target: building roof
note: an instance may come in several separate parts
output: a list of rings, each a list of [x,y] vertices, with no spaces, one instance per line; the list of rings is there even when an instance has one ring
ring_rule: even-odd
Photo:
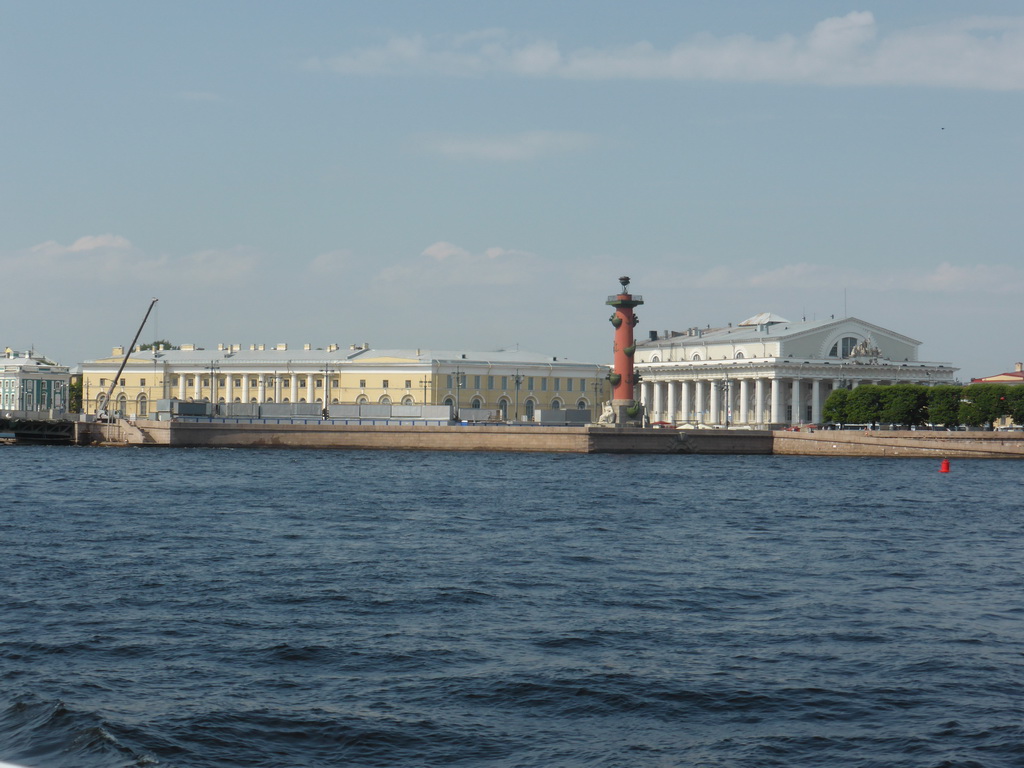
[[[499,350],[489,351],[417,349],[374,349],[366,345],[344,348],[312,349],[290,348],[285,345],[268,345],[263,349],[241,349],[237,348],[205,349],[187,345],[187,349],[132,351],[130,359],[131,364],[148,363],[206,366],[210,364],[227,362],[256,365],[291,363],[312,364],[418,364],[425,365],[434,362],[448,364],[475,364],[541,366],[604,366],[600,364],[519,350]],[[83,365],[118,362],[124,358],[123,354],[86,361]]]
[[[761,313],[734,327],[700,329],[696,328],[684,333],[674,333],[667,339],[662,338],[639,341],[639,345],[658,345],[666,343],[685,344],[687,336],[699,339],[699,343],[736,343],[770,341],[776,341],[782,338],[791,338],[810,332],[833,326],[854,323],[888,336],[894,337],[911,344],[920,345],[920,341],[854,317],[792,322],[781,318],[773,313]],[[776,318],[756,325],[750,323],[757,318]]]

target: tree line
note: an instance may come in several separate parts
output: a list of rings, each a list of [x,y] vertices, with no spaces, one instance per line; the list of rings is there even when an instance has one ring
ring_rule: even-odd
[[[1024,425],[1024,385],[977,383],[964,386],[954,385],[925,386],[912,384],[880,385],[862,385],[852,389],[838,389],[833,391],[824,404],[822,414],[825,421],[841,424],[892,424],[907,428],[929,425],[951,428],[962,426],[993,428],[994,423],[1003,416],[1010,416],[1016,424]]]

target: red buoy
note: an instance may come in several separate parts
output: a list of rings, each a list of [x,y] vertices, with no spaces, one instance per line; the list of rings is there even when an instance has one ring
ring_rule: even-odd
[[[950,473],[950,463],[948,459],[943,459],[941,463],[940,469],[940,473]]]

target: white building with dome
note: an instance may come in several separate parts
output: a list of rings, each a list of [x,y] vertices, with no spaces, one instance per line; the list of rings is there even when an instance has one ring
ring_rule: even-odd
[[[822,405],[834,389],[869,384],[909,383],[931,385],[955,383],[956,368],[947,363],[923,362],[918,359],[920,341],[853,317],[846,318],[792,322],[772,313],[763,313],[724,328],[691,328],[682,332],[650,333],[650,338],[638,343],[634,360],[641,379],[641,398],[651,423],[662,422],[676,426],[725,426],[764,427],[821,422]]]

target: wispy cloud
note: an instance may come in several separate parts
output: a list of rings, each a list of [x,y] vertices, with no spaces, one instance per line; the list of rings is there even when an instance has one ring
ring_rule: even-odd
[[[543,267],[536,255],[523,251],[498,247],[491,247],[475,253],[461,246],[441,240],[425,248],[418,257],[406,260],[379,271],[377,279],[394,287],[403,287],[420,292],[426,289],[449,289],[453,286],[490,286],[495,287],[523,285],[536,278],[538,273]]]
[[[200,102],[218,102],[222,101],[222,97],[217,93],[201,91],[182,91],[177,94],[177,98],[187,101]]]
[[[698,35],[664,50],[642,41],[623,47],[564,50],[551,40],[525,40],[498,29],[454,37],[426,37],[418,35],[392,38],[380,46],[357,49],[332,57],[309,59],[306,67],[351,76],[428,74],[465,77],[496,75],[591,80],[671,80],[798,83],[825,85],[905,85],[1000,90],[1024,90],[1024,17],[973,17],[943,24],[889,31],[881,29],[872,12],[857,12],[820,21],[809,32],[784,34],[768,40],[741,34],[730,36]]]
[[[944,262],[925,272],[918,269],[890,270],[881,275],[821,264],[799,263],[780,266],[769,270],[751,272],[740,266],[716,267],[691,277],[692,284],[704,289],[721,288],[762,290],[766,293],[786,291],[835,291],[837,286],[875,292],[973,294],[988,295],[1018,293],[1024,290],[1024,269],[1007,265],[992,265],[978,264],[961,266]]]
[[[68,246],[54,241],[47,241],[25,250],[4,255],[5,270],[9,277],[29,281],[44,276],[51,281],[74,281],[86,290],[101,285],[110,286],[141,281],[161,281],[167,284],[187,284],[205,286],[243,279],[254,273],[262,258],[251,248],[240,246],[223,249],[209,249],[176,256],[146,253],[123,236],[112,234],[82,236]]]
[[[592,135],[578,132],[533,131],[500,136],[453,136],[428,138],[423,141],[424,146],[430,151],[451,157],[475,160],[500,161],[511,161],[532,160],[545,156],[582,151],[596,145],[596,140]]]

